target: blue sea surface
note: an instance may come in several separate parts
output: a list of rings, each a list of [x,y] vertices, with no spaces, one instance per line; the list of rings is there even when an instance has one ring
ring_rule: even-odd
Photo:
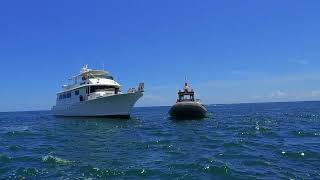
[[[207,107],[210,113],[208,118],[202,120],[180,121],[170,119],[167,114],[169,107],[135,108],[131,119],[79,118],[56,117],[51,115],[49,111],[0,113],[0,179],[144,179],[320,179],[320,102],[295,102],[288,103],[243,104],[233,105],[212,105]]]

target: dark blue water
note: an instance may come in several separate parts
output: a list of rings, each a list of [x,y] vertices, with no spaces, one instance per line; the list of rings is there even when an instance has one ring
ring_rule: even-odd
[[[68,179],[101,179],[117,178],[138,179],[247,179],[320,179],[320,102],[302,102],[298,103],[281,103],[226,105],[208,106],[211,116],[205,120],[183,121],[173,121],[168,118],[167,113],[169,107],[135,108],[132,119],[126,120],[83,118],[66,118],[50,116],[50,112],[32,112],[0,113],[0,179]]]

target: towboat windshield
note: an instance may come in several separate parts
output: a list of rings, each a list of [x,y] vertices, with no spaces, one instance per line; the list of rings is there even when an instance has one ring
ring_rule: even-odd
[[[194,97],[194,93],[193,91],[189,92],[183,92],[179,91],[178,96],[179,94],[179,97],[177,101],[179,102],[186,101],[195,101]]]
[[[187,82],[186,80],[183,90],[179,90],[178,95],[178,97],[177,102],[190,101],[194,102],[195,100],[194,94],[195,94],[193,90],[193,89],[190,88]]]

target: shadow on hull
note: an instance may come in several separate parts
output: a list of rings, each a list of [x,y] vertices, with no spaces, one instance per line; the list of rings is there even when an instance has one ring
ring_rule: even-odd
[[[169,118],[170,120],[178,122],[179,121],[200,121],[205,119],[206,118],[208,117],[196,117],[198,116],[194,117],[187,116],[189,117],[185,117],[181,116],[183,117],[179,116],[181,117],[176,117],[170,116]]]

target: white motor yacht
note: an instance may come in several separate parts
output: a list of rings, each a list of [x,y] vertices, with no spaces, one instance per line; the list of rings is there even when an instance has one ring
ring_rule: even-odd
[[[121,91],[121,86],[112,77],[109,72],[102,70],[93,70],[88,68],[88,65],[82,68],[79,74],[70,78],[75,82],[72,84],[63,86],[63,90],[57,94],[56,105],[52,107],[52,111],[54,115],[63,116],[92,116],[96,117],[103,116],[107,116],[122,117],[126,118],[130,117],[131,111],[135,103],[143,96],[144,88],[144,83],[140,83],[137,89],[131,87],[126,94]]]

